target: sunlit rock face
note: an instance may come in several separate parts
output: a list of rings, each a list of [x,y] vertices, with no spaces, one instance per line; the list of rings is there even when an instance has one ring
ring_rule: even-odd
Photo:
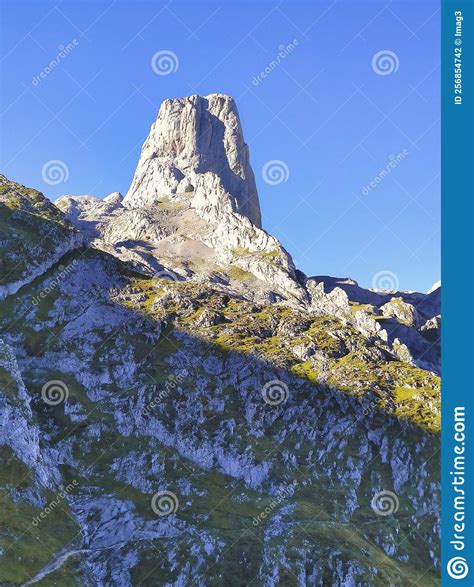
[[[238,110],[232,97],[221,94],[212,94],[204,97],[195,95],[163,102],[158,115],[143,146],[141,155],[132,184],[124,200],[124,206],[137,207],[168,199],[192,200],[193,206],[205,216],[216,219],[228,209],[247,217],[256,226],[261,227],[261,216],[254,175],[250,165],[248,148],[244,141]]]
[[[259,199],[236,105],[232,97],[221,94],[212,94],[206,97],[194,96],[164,101],[142,150],[130,189],[123,199],[115,192],[103,200],[90,196],[64,196],[55,202],[73,225],[87,235],[94,245],[133,265],[138,270],[152,274],[165,270],[190,278],[210,280],[217,270],[235,268],[227,277],[238,290],[242,281],[235,278],[237,268],[255,280],[252,286],[242,288],[264,298],[275,299],[275,295],[303,303],[308,296],[296,278],[295,268],[291,257],[278,240],[262,229]]]

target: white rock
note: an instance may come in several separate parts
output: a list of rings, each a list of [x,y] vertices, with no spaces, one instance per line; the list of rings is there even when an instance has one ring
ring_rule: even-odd
[[[250,165],[248,148],[244,141],[237,108],[232,97],[221,94],[212,94],[204,97],[195,95],[184,98],[167,100],[162,104],[157,118],[143,147],[140,159],[130,188],[123,202],[125,206],[134,208],[170,199],[186,200],[194,193],[193,201],[196,209],[206,211],[212,210],[215,219],[222,209],[227,207],[247,217],[257,226],[261,225],[260,210],[254,175]]]

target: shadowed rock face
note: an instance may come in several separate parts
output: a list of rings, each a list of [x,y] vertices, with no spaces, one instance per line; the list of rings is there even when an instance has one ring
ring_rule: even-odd
[[[192,200],[192,205],[208,219],[216,219],[229,209],[246,217],[256,226],[261,227],[261,216],[254,175],[250,165],[248,148],[244,141],[236,104],[231,97],[221,94],[212,94],[206,97],[194,96],[164,101],[160,109],[159,114],[142,149],[141,156],[129,191],[124,199],[124,205],[133,208],[165,200]]]
[[[0,568],[0,585],[48,584],[123,587],[146,585],[213,585],[279,587],[382,585],[430,587],[438,584],[439,437],[434,431],[438,404],[438,378],[391,355],[371,329],[369,321],[349,323],[345,293],[337,288],[325,295],[322,285],[308,284],[318,312],[274,304],[258,304],[213,283],[146,277],[130,272],[129,267],[101,250],[77,250],[0,305],[0,404],[5,426],[0,426],[0,463],[7,465],[0,476],[4,554]],[[171,491],[177,510],[161,517],[151,505],[155,494]],[[62,503],[35,527],[31,523],[64,487]],[[386,495],[393,501],[393,515],[378,514],[373,499]],[[18,522],[32,530],[18,537]],[[61,404],[49,391],[63,394]],[[34,545],[36,557],[26,556]]]

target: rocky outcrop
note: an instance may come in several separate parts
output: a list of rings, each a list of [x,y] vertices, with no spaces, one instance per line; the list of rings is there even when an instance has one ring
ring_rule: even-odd
[[[35,423],[31,406],[31,398],[26,389],[13,349],[7,344],[0,340],[0,374],[1,378],[0,391],[0,447],[9,446],[18,459],[24,463],[33,473],[38,486],[46,487],[50,486],[59,479],[59,473],[52,463],[49,451],[42,452],[40,445],[40,432],[38,427]],[[7,464],[2,462],[2,466]]]
[[[439,342],[441,334],[441,315],[438,315],[428,320],[420,327],[419,331],[425,338],[431,342]]]
[[[400,323],[410,327],[417,327],[420,322],[420,317],[415,307],[399,298],[392,298],[389,302],[385,303],[380,309],[383,315],[387,317],[393,317]]]
[[[0,174],[0,221],[1,237],[0,248],[0,299],[16,293],[19,289],[46,271],[67,253],[83,245],[85,241],[83,233],[75,229],[62,212],[41,193],[9,180]]]
[[[118,192],[113,192],[102,199],[96,197],[91,195],[75,196],[68,195],[62,196],[56,200],[55,205],[67,215],[70,219],[81,219],[85,220],[89,218],[98,218],[110,214],[120,208],[124,197]]]
[[[55,204],[65,215],[69,222],[81,231],[87,241],[90,242],[101,235],[103,227],[115,216],[123,210],[122,202],[124,197],[118,192],[113,192],[101,200],[93,195],[74,196],[66,195],[61,197],[56,200]]]
[[[217,268],[221,269],[234,290],[242,287],[242,277],[247,274],[254,279],[253,288],[256,294],[268,299],[288,299],[298,303],[306,303],[307,295],[296,277],[296,271],[291,257],[278,240],[262,229],[257,190],[235,103],[231,97],[220,94],[212,94],[165,101],[144,145],[132,184],[124,199],[117,192],[101,200],[91,196],[63,196],[55,202],[72,224],[86,235],[89,243],[126,261],[135,269],[152,275],[160,271],[166,271],[200,280],[213,278]]]
[[[248,148],[244,141],[237,108],[233,99],[229,96],[221,94],[212,94],[204,97],[195,95],[189,97],[164,101],[143,147],[139,162],[130,188],[123,202],[125,206],[134,208],[154,204],[163,200],[192,200],[192,206],[208,219],[217,220],[226,212],[233,211],[245,216],[256,226],[261,226],[260,210],[254,175],[250,165]]]

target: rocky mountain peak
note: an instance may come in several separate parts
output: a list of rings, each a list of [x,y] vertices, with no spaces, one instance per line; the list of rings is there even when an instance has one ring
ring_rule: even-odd
[[[257,227],[261,227],[261,215],[255,179],[249,160],[249,151],[244,139],[237,107],[232,97],[222,94],[212,94],[205,96],[193,95],[189,97],[165,100],[143,146],[139,162],[130,188],[122,203],[129,208],[137,208],[168,200],[188,201],[204,219],[217,220],[224,213],[230,211],[235,212],[249,219]]]
[[[117,191],[110,193],[109,195],[104,198],[104,202],[106,202],[109,204],[121,204],[123,197],[121,193]]]

